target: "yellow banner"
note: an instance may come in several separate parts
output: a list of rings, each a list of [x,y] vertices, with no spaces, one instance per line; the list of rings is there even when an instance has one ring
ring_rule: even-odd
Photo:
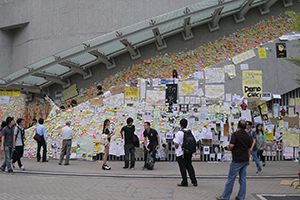
[[[74,84],[72,85],[68,88],[62,92],[62,93],[64,100],[67,100],[73,97],[78,95],[77,87],[76,84]]]
[[[256,70],[244,70],[243,69],[242,74],[243,92],[244,98],[261,98],[262,96],[262,71]]]
[[[15,89],[0,89],[0,96],[6,96],[15,97],[20,96],[20,93],[21,89],[19,88]]]

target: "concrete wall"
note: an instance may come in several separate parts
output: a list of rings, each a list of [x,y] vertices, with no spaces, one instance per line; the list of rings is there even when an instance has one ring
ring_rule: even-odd
[[[16,34],[4,31],[0,31],[0,78],[35,62],[86,41],[104,34],[133,24],[180,8],[206,0],[187,0],[183,1],[163,0],[81,0],[0,0],[0,28],[7,27],[24,23],[29,21],[28,25],[18,30]],[[12,52],[6,47],[12,45]]]

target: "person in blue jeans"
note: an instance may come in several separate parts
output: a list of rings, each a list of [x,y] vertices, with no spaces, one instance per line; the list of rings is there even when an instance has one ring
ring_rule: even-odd
[[[7,166],[8,172],[9,174],[13,174],[13,172],[11,164],[11,158],[13,151],[14,147],[15,148],[14,133],[14,123],[15,125],[14,118],[12,117],[7,117],[6,121],[7,125],[2,131],[2,139],[1,150],[5,152],[5,160],[2,165],[1,167],[1,171],[4,173],[5,173],[5,169]]]
[[[256,174],[257,173],[259,174],[263,172],[262,167],[261,167],[259,159],[257,155],[257,151],[256,138],[256,132],[252,130],[252,122],[248,121],[246,123],[246,131],[251,138],[252,141],[251,152],[252,157],[256,164],[257,170]]]
[[[236,176],[239,174],[239,182],[240,186],[238,194],[236,198],[234,199],[239,200],[244,200],[246,195],[246,170],[249,162],[250,150],[252,142],[250,137],[245,131],[246,126],[246,122],[244,120],[240,120],[238,124],[238,131],[237,131],[232,134],[229,146],[225,147],[225,149],[233,151],[232,152],[232,157],[233,159],[230,165],[230,167],[228,175],[228,179],[225,186],[225,190],[223,192],[221,196],[216,197],[217,200],[229,200],[232,192]]]

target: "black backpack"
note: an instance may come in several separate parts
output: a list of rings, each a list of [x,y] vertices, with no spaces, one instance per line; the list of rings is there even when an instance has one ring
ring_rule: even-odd
[[[184,134],[183,140],[182,149],[185,155],[186,154],[192,154],[196,152],[196,141],[191,131],[192,130],[188,130],[186,131],[182,130]]]
[[[139,147],[140,143],[138,136],[134,134],[133,137],[133,143],[134,147]]]

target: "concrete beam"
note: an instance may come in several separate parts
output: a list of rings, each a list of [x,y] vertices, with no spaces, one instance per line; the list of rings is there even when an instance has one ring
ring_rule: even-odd
[[[288,7],[293,5],[293,0],[283,0],[284,7]]]
[[[191,26],[190,21],[191,17],[187,17],[189,18],[185,18],[184,21],[183,28],[184,26],[184,31],[182,33],[183,38],[185,41],[193,38],[194,36],[191,30]]]
[[[132,60],[134,60],[141,57],[141,55],[139,51],[134,49],[134,48],[130,42],[126,39],[122,39],[124,40],[120,40],[120,41],[125,47],[128,52],[129,50],[129,52],[131,56]]]
[[[44,74],[40,73],[34,73],[36,74],[32,74],[32,76],[40,77],[45,79],[45,80],[53,82],[59,84],[63,85],[67,85],[69,83],[67,82],[66,82],[61,79],[57,77]]]
[[[211,32],[218,30],[220,28],[218,22],[220,21],[221,17],[221,13],[224,7],[225,6],[215,9],[214,13],[212,13],[212,18],[211,22],[208,23],[209,28]]]
[[[75,72],[84,75],[82,76],[87,76],[88,74],[87,72],[83,70],[80,66],[80,64],[72,62],[73,61],[67,60],[65,61],[64,61],[60,63],[59,64],[63,66],[67,67],[71,70]]]
[[[153,30],[152,28],[152,31],[156,40],[156,46],[158,50],[161,50],[167,48],[166,42],[165,41],[162,37],[160,33],[158,28],[154,28]]]
[[[113,64],[109,61],[108,57],[101,53],[97,50],[93,50],[89,52],[87,52],[94,56],[101,62],[107,65],[111,65]]]
[[[237,24],[238,23],[245,21],[244,15],[251,9],[252,5],[252,2],[253,4],[254,0],[246,0],[243,4],[239,12],[237,12],[234,16],[234,18]]]
[[[269,0],[268,2],[260,6],[259,7],[259,8],[261,15],[264,15],[270,12],[269,8],[279,0]]]

